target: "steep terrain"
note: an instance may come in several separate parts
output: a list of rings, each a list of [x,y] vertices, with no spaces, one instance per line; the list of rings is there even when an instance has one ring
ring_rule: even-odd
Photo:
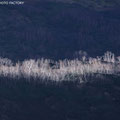
[[[85,84],[80,84],[76,81],[77,82],[63,82],[59,84],[45,81],[39,83],[39,80],[35,81],[31,79],[31,82],[25,79],[14,80],[9,78],[0,78],[0,119],[3,120],[57,120],[109,120],[119,120],[120,118],[120,77],[110,76],[105,76],[101,79],[93,78],[91,80]]]
[[[116,56],[120,55],[120,4],[119,0],[72,0],[25,0],[25,4],[20,6],[6,5],[0,5],[0,56],[11,59],[0,59],[0,120],[120,120],[120,86],[119,65],[120,57],[116,57],[111,53],[109,58],[108,55],[104,62],[103,58],[97,57],[97,59],[91,58],[89,60],[90,64],[86,64],[85,58],[80,61],[76,61],[79,59],[69,61],[49,62],[49,60],[41,60],[41,67],[39,62],[37,64],[36,58],[40,58],[42,57],[56,60],[68,58],[72,59],[81,53],[85,56],[85,52],[81,52],[75,53],[80,50],[86,51],[91,56],[101,56],[105,51],[110,51],[116,54]],[[46,75],[55,75],[56,72],[61,77],[67,72],[72,74],[68,74],[70,79],[69,81],[65,79],[61,82],[54,82],[58,76],[54,77],[55,80],[46,80]],[[88,79],[81,84],[79,78],[74,74],[78,72],[82,73],[86,72],[86,77]],[[44,80],[36,77],[38,75],[36,70],[41,71],[40,76],[43,76]],[[18,60],[22,60],[30,58],[30,60],[22,62],[18,62]],[[88,74],[91,70],[93,74],[88,76]],[[99,71],[99,75],[95,73]],[[11,60],[16,61],[12,63]],[[87,73],[85,67],[89,72]],[[35,58],[32,61],[31,58]]]
[[[15,60],[29,58],[37,58],[42,57],[55,59],[72,58],[74,53],[79,50],[87,51],[89,55],[95,56],[97,55],[101,55],[108,50],[113,52],[117,55],[120,54],[119,50],[120,42],[120,18],[119,5],[106,10],[102,9],[102,10],[91,9],[82,5],[77,3],[73,3],[57,1],[48,1],[36,0],[34,1],[30,0],[25,2],[25,4],[21,6],[16,6],[6,5],[0,6],[0,56],[7,57]]]

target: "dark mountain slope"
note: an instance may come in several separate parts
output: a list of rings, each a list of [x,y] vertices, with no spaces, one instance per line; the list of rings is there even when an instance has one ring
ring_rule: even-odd
[[[90,55],[94,56],[103,54],[107,50],[111,51],[117,54],[120,54],[119,48],[120,46],[120,18],[119,7],[105,11],[97,11],[93,9],[85,8],[80,5],[76,3],[72,4],[59,2],[28,1],[22,6],[0,6],[0,56],[7,57],[14,59],[19,59],[43,57],[55,59],[72,58],[72,54],[76,51],[81,50],[87,51]]]
[[[24,79],[15,80],[8,78],[0,78],[0,119],[3,120],[14,120],[12,119],[19,120],[34,120],[32,119],[39,120],[86,120],[119,120],[120,118],[120,82],[119,77],[111,76],[106,76],[104,81],[104,79],[102,79],[94,78],[92,82],[88,82],[85,84],[80,84],[76,82],[63,82],[59,85],[51,82],[46,83],[42,83],[36,82],[28,82],[28,80]]]
[[[111,9],[119,6],[120,4],[120,0],[55,0],[58,1],[67,3],[71,3],[69,4],[74,3],[80,4],[80,5],[88,8],[97,10],[98,11],[102,11]]]

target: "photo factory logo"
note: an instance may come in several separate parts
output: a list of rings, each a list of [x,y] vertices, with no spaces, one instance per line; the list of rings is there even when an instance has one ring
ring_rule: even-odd
[[[0,1],[0,5],[23,5],[24,3],[24,1]]]

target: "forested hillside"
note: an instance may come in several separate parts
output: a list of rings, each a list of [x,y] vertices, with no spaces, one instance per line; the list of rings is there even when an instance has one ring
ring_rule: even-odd
[[[26,1],[24,5],[20,6],[0,6],[0,56],[6,57],[18,60],[18,59],[33,58],[40,58],[40,57],[56,59],[71,58],[76,51],[81,50],[87,51],[89,55],[95,56],[97,55],[101,55],[108,50],[118,55],[119,54],[120,38],[120,16],[119,7],[112,7],[111,9],[100,11],[86,7],[80,4],[76,3],[69,4],[69,2],[47,1],[38,0],[34,1],[30,0],[31,1]]]
[[[0,120],[119,120],[120,116],[120,49],[120,0],[25,0],[24,5],[0,5]]]
[[[14,79],[0,77],[0,119],[3,120],[14,120],[12,119],[19,120],[41,120],[39,119],[46,120],[92,120],[90,119],[97,120],[115,120],[119,120],[120,116],[120,82],[119,77],[111,76],[103,76],[103,78],[101,79],[93,78],[90,80],[92,81],[85,84],[80,84],[74,81],[75,82],[69,82],[65,81],[60,84],[44,81],[43,83],[38,81],[41,81],[39,80],[35,81],[32,79],[30,80],[31,82],[25,79],[14,80]]]

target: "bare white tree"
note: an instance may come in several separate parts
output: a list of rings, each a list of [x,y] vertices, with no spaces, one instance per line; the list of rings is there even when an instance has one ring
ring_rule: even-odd
[[[112,53],[108,51],[104,54],[103,59],[106,63],[107,62],[115,63],[115,55]]]

